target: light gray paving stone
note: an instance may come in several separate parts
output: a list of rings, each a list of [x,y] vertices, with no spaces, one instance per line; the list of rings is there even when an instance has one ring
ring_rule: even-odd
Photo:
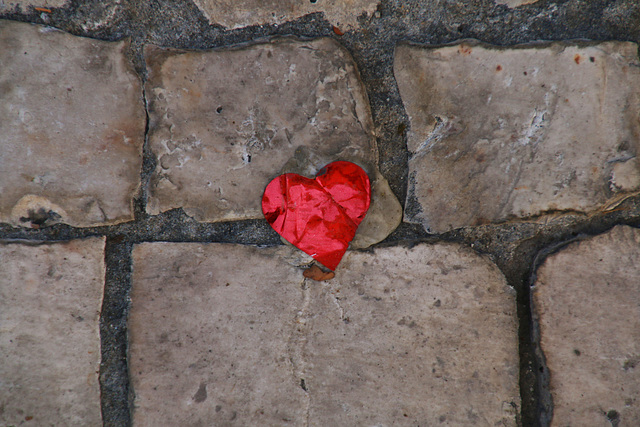
[[[496,0],[496,4],[502,4],[506,5],[511,8],[515,8],[524,5],[536,3],[539,0]]]
[[[640,128],[637,118],[640,111],[640,70],[636,43],[609,42],[597,44],[554,44],[504,49],[467,43],[438,48],[427,48],[405,45],[397,47],[394,68],[401,95],[411,123],[407,146],[412,153],[409,163],[409,188],[404,220],[420,223],[432,231],[441,232],[454,228],[506,220],[513,217],[528,217],[556,210],[590,211],[599,208],[620,194],[638,191],[640,184],[637,154]]]
[[[156,425],[160,421],[183,425],[222,423],[250,425],[364,425],[417,424],[515,425],[519,406],[517,332],[514,295],[496,266],[465,248],[453,244],[419,245],[413,248],[380,248],[371,253],[348,252],[332,281],[321,283],[303,279],[302,272],[281,259],[279,248],[260,248],[223,244],[149,243],[135,247],[130,333],[131,373],[135,396],[134,425]]]
[[[377,170],[377,152],[368,100],[354,63],[346,51],[330,38],[307,41],[280,39],[273,42],[228,50],[200,51],[179,51],[148,47],[144,52],[150,73],[146,92],[149,102],[151,149],[159,161],[151,179],[148,212],[154,214],[180,207],[200,221],[214,221],[262,218],[261,200],[264,189],[270,180],[285,172],[294,172],[312,176],[322,167],[335,160],[353,161],[365,169],[373,181],[371,225],[361,228],[372,230],[365,242],[383,240],[401,221],[401,208],[384,179]]]
[[[112,43],[77,37],[46,27],[0,20],[0,64],[0,131],[0,221],[25,226],[60,221],[76,226],[105,225],[133,219],[132,201],[140,182],[141,155],[145,128],[145,115],[141,83],[123,54],[128,42]]]
[[[251,25],[266,24],[280,24],[312,13],[323,12],[326,19],[343,31],[357,27],[357,18],[364,14],[370,17],[374,14],[379,4],[378,0],[349,0],[307,1],[285,0],[270,1],[252,0],[194,0],[195,3],[209,20],[210,22],[222,25],[228,28],[237,28]]]
[[[130,321],[130,370],[135,397],[133,419],[135,426],[179,425],[300,425],[304,419],[303,408],[304,391],[300,387],[290,360],[290,338],[296,327],[295,314],[301,303],[302,273],[273,257],[274,249],[259,249],[237,245],[173,243],[150,243],[136,246],[133,252],[134,269]]]
[[[541,346],[550,372],[550,387],[554,405],[552,426],[577,425],[640,425],[640,230],[626,226],[617,226],[609,232],[572,244],[546,259],[538,271],[533,294],[534,308],[539,322]]]
[[[0,243],[0,425],[77,426],[102,426],[98,375],[100,366],[100,349],[99,316],[101,308],[105,276],[104,253],[105,238],[92,238],[61,243],[41,244],[31,242]]]
[[[410,249],[400,247],[377,249],[372,253],[348,252],[331,282],[309,284],[307,302],[300,316],[308,330],[303,349],[306,361],[306,383],[310,397],[310,420],[320,420],[316,425],[516,425],[516,414],[519,409],[517,336],[515,296],[496,266],[464,247],[446,244],[432,245],[423,244]]]

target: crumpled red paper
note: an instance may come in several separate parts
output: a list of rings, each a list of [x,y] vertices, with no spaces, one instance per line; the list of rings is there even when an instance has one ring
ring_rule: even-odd
[[[358,225],[363,221],[370,204],[370,181],[365,171],[354,163],[343,161],[336,161],[324,167],[314,179],[291,173],[281,175],[271,181],[266,187],[262,201],[263,214],[273,229],[289,242],[306,253],[331,270],[335,270],[355,235]]]

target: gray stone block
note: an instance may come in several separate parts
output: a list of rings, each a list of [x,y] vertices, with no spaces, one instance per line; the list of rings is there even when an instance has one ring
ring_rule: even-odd
[[[242,425],[321,425],[434,424],[438,423],[515,425],[519,405],[517,331],[514,294],[495,265],[466,248],[451,244],[419,245],[413,248],[381,248],[369,253],[347,252],[333,280],[321,283],[303,279],[302,272],[280,259],[278,249],[223,244],[147,243],[135,247],[130,333],[131,373],[135,397],[134,424],[143,426],[164,423],[183,425],[237,424]]]
[[[99,319],[102,302],[105,275],[104,254],[105,238],[92,238],[62,243],[39,244],[32,242],[0,243],[0,424],[4,426],[17,425],[95,426],[102,425],[98,376],[101,357]]]
[[[127,42],[107,42],[77,37],[46,27],[0,20],[0,118],[0,221],[23,226],[38,226],[59,222],[81,227],[112,224],[133,219],[133,198],[139,186],[145,126],[145,115],[141,84],[123,52],[127,47]]]
[[[533,293],[534,308],[539,322],[541,346],[549,369],[553,402],[553,425],[612,425],[627,426],[640,425],[640,311],[640,230],[626,226],[618,226],[607,233],[574,243],[548,258],[539,269]]]
[[[640,64],[635,43],[608,42],[596,44],[573,44],[559,43],[511,48],[502,48],[466,43],[438,48],[401,45],[396,50],[394,71],[411,126],[408,135],[408,147],[410,151],[408,196],[405,208],[405,220],[423,224],[425,228],[435,232],[564,210],[588,212],[603,207],[618,196],[640,190],[640,172],[637,156],[640,128]]]

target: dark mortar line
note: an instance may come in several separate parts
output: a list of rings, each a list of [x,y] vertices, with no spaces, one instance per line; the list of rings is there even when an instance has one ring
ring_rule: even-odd
[[[128,330],[127,325],[129,309],[129,294],[131,287],[131,256],[132,244],[128,242],[118,242],[112,238],[107,238],[105,249],[105,262],[106,268],[103,303],[100,318],[101,354],[100,377],[101,399],[101,407],[104,427],[108,427],[131,426],[132,402],[132,392],[128,369]]]
[[[591,235],[581,233],[577,236],[569,237],[565,240],[553,242],[538,251],[523,275],[523,282],[522,291],[518,293],[518,312],[520,323],[519,335],[520,339],[520,345],[525,348],[520,348],[521,398],[530,400],[530,419],[536,420],[534,426],[549,426],[553,417],[553,398],[550,388],[550,374],[544,353],[541,347],[541,341],[539,317],[533,299],[533,291],[537,278],[537,270],[549,256],[558,252],[567,246],[577,241],[588,239]],[[521,391],[527,387],[533,386],[531,390]],[[535,378],[523,378],[523,374]],[[601,231],[606,232],[611,229]]]

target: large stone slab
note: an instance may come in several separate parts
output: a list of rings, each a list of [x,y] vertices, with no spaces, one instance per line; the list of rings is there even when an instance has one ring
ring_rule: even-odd
[[[303,349],[306,361],[306,383],[310,397],[309,413],[312,420],[319,420],[318,425],[496,425],[515,426],[519,407],[517,333],[515,295],[496,266],[462,246],[441,244],[437,245],[420,245],[410,249],[400,247],[376,249],[374,253],[347,252],[335,279],[325,284],[310,284],[302,316],[308,334]]]
[[[640,173],[637,156],[640,128],[637,118],[640,111],[640,69],[636,43],[609,42],[597,44],[552,44],[504,49],[467,43],[438,48],[403,45],[397,48],[394,68],[401,95],[411,123],[407,146],[412,153],[409,163],[409,185],[405,216],[406,221],[421,223],[429,230],[440,232],[459,227],[537,215],[548,211],[565,210],[590,211],[605,205],[608,200],[620,194],[640,190]]]
[[[291,267],[279,256],[280,248],[259,248],[235,245],[182,243],[147,243],[135,247],[130,332],[131,375],[135,395],[134,424],[143,426],[169,422],[178,425],[220,424],[257,425],[385,425],[398,424],[515,425],[519,404],[517,334],[514,294],[495,265],[466,248],[455,245],[419,245],[413,248],[380,248],[371,253],[348,252],[331,282],[304,281],[302,270]]]
[[[0,424],[4,426],[17,425],[40,425],[93,426],[102,425],[98,375],[100,367],[100,345],[99,322],[105,276],[104,253],[104,237],[41,245],[33,242],[0,243]]]
[[[640,230],[625,226],[619,226],[607,233],[575,243],[548,258],[539,269],[533,292],[534,309],[539,322],[541,346],[549,369],[554,410],[552,425],[640,425],[640,308]]]
[[[210,22],[222,25],[228,28],[237,28],[251,25],[266,24],[280,24],[312,13],[323,12],[325,17],[329,22],[343,30],[350,29],[357,26],[357,18],[363,15],[371,17],[377,9],[379,2],[375,0],[311,0],[307,1],[285,0],[272,0],[268,1],[256,0],[193,0]]]
[[[132,384],[135,394],[133,422],[135,426],[181,425],[299,425],[304,418],[303,409],[304,392],[300,387],[291,363],[290,339],[297,325],[295,321],[297,309],[302,303],[300,288],[303,281],[301,273],[272,256],[274,249],[259,249],[236,245],[172,243],[151,243],[136,246],[133,252],[134,272],[129,325],[130,339],[130,368]]]
[[[144,141],[145,115],[141,84],[124,54],[128,42],[111,43],[76,37],[50,28],[15,22],[0,21],[0,84],[0,218],[0,222],[9,222],[15,225],[41,225],[59,221],[78,226],[111,224],[133,219],[132,201],[139,185],[142,147]]]
[[[370,110],[365,92],[354,63],[347,52],[331,39],[308,41],[281,39],[275,41],[236,49],[207,51],[179,51],[148,47],[144,52],[150,73],[146,88],[150,118],[150,148],[159,160],[151,180],[147,211],[153,215],[179,206],[198,220],[213,221],[262,218],[261,205],[262,194],[269,181],[284,172],[294,172],[313,176],[321,167],[335,160],[348,160],[359,164],[368,172],[373,183],[372,211],[382,213],[383,220],[376,220],[373,228],[383,229],[382,237],[369,240],[380,241],[396,227],[401,219],[401,208],[387,183],[376,169],[377,153]]]

